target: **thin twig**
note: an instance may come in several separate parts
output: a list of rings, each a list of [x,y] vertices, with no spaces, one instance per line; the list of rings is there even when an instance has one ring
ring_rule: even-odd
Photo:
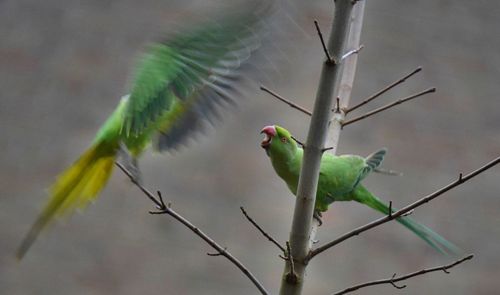
[[[240,207],[240,209],[249,222],[261,232],[266,238],[280,249],[284,254],[286,253],[286,249],[278,242],[271,236],[262,229],[248,214],[244,208],[245,207]]]
[[[137,182],[131,173],[120,163],[116,161],[116,164],[130,179],[158,208],[158,214],[168,214],[188,228],[202,239],[219,253],[230,261],[243,272],[258,289],[262,294],[267,295],[269,293],[252,273],[236,258],[230,253],[197,227],[185,218],[172,209],[164,204],[161,198],[161,194],[159,194],[160,200],[156,199],[155,195],[141,184]]]
[[[395,272],[392,277],[391,277],[389,282],[394,288],[398,289],[402,289],[406,288],[406,285],[400,285],[402,286],[396,285],[395,281],[396,277],[397,274]]]
[[[290,243],[288,240],[286,243],[287,250],[286,248],[286,257],[289,262],[290,266],[290,272],[286,274],[286,279],[289,283],[294,284],[297,282],[298,278],[297,274],[295,273],[294,258],[293,259]]]
[[[116,161],[115,164],[129,177],[131,182],[134,184],[156,205],[157,209],[161,210],[164,209],[164,203],[156,199],[156,197],[150,191],[140,184],[132,174],[131,172],[126,169],[124,165]]]
[[[264,86],[261,85],[260,88],[261,90],[266,92],[279,100],[287,104],[291,107],[296,109],[310,116],[313,114],[310,111],[303,107],[289,100],[270,90]]]
[[[413,214],[414,210],[411,210],[401,215],[403,217],[409,216],[409,215]]]
[[[341,60],[343,60],[354,54],[358,54],[364,47],[364,45],[360,45],[358,48],[351,50],[345,53],[341,58]]]
[[[161,192],[158,189],[157,194],[158,198],[161,204],[161,208],[170,207],[171,207],[171,206],[170,202],[168,205],[165,205]]]
[[[398,80],[390,84],[376,93],[367,98],[361,102],[345,110],[346,114],[364,105],[378,97],[398,85],[404,82],[409,78],[422,70],[421,66],[416,68],[416,69],[411,72],[411,73],[407,74]]]
[[[395,106],[411,100],[429,93],[432,93],[436,91],[436,88],[431,88],[415,94],[407,97],[399,99],[391,103],[376,109],[358,117],[342,122],[342,127],[344,127],[348,125],[361,120],[369,117],[383,111]]]
[[[428,202],[450,190],[460,185],[487,170],[500,163],[500,156],[470,173],[464,176],[461,174],[456,180],[436,191],[397,211],[393,212],[390,216],[388,215],[373,221],[354,230],[349,232],[330,242],[311,251],[308,256],[308,260],[312,259],[312,258],[330,248],[350,238],[358,235],[363,232],[402,216],[404,216],[416,208]]]
[[[333,59],[332,58],[326,45],[324,40],[323,35],[320,28],[317,20],[314,20],[314,23],[319,37],[322,45],[323,50],[327,59],[328,64],[329,63],[336,64],[336,61]]]
[[[323,152],[325,152],[333,149],[336,147],[325,147],[327,148],[323,148],[322,151]]]
[[[335,113],[339,114],[341,113],[340,102],[340,97],[336,97],[336,100],[335,105],[332,111]]]
[[[449,269],[455,266],[473,258],[474,257],[473,253],[467,256],[450,264],[436,267],[432,268],[425,269],[404,275],[396,277],[395,273],[391,278],[372,281],[353,286],[340,291],[331,295],[340,295],[352,292],[365,287],[383,284],[390,284],[396,288],[401,289],[406,287],[406,285],[399,286],[394,283],[406,280],[410,278],[432,272],[442,271],[449,274],[448,268]]]
[[[296,138],[293,136],[291,136],[292,139],[303,148],[305,148],[305,144],[304,143],[300,141]]]
[[[217,256],[221,256],[224,254],[222,253],[227,251],[227,247],[224,247],[223,251],[221,252],[211,253],[207,253],[208,256],[212,256],[213,257]]]

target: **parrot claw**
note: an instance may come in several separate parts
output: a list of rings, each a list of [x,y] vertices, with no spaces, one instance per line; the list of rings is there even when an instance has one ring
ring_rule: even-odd
[[[137,159],[136,158],[132,158],[131,161],[128,162],[126,166],[127,168],[131,173],[133,177],[133,182],[137,183],[138,184],[142,184],[142,174],[139,168]]]
[[[142,184],[142,175],[140,170],[138,164],[137,158],[133,157],[127,150],[126,146],[122,143],[121,145],[120,143],[120,155],[124,162],[123,165],[125,166],[126,170],[128,170],[132,176],[132,180],[133,182],[138,184]]]
[[[314,211],[313,218],[317,220],[319,224],[320,227],[323,223],[322,220],[322,216],[321,212],[317,211]]]

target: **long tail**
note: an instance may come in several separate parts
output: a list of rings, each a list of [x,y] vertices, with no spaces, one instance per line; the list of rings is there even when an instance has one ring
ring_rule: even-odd
[[[61,174],[58,177],[56,181],[50,189],[50,197],[45,207],[25,237],[17,251],[16,255],[18,259],[22,259],[41,231],[49,225],[51,221],[58,217],[68,215],[76,209],[82,209],[88,205],[91,201],[95,200],[98,194],[103,188],[107,182],[112,172],[116,155],[116,149],[111,148],[108,144],[102,142],[93,144],[85,153],[84,152],[76,162]]]
[[[429,228],[419,223],[408,217],[403,217],[395,219],[400,223],[409,229],[435,249],[443,254],[452,255],[460,255],[463,251],[458,248],[458,247],[441,236]],[[355,200],[366,205],[386,215],[389,215],[389,207],[379,199],[362,186],[360,184],[355,192]]]

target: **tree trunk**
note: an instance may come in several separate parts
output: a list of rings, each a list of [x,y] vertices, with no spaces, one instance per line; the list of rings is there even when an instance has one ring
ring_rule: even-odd
[[[331,60],[326,59],[323,66],[304,152],[304,157],[298,187],[290,239],[291,252],[294,262],[294,274],[291,273],[291,264],[287,262],[283,274],[280,295],[301,294],[304,283],[305,272],[307,265],[306,259],[311,247],[317,228],[317,224],[313,224],[313,217],[320,163],[329,127],[331,136],[328,142],[333,148],[337,146],[340,130],[340,121],[343,117],[343,112],[337,113],[332,113],[333,101],[334,94],[338,93],[342,96],[342,106],[346,107],[348,102],[356,65],[356,55],[348,57],[344,66],[342,58],[346,48],[353,49],[358,47],[364,8],[364,1],[360,2],[349,0],[336,0],[334,18],[330,35],[328,40],[327,47]],[[345,67],[345,75],[341,74]],[[333,122],[331,119],[334,114]]]

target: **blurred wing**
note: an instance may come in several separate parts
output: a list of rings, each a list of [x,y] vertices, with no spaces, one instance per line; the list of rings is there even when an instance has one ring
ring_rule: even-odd
[[[173,127],[190,130],[185,124],[196,125],[191,122],[193,115],[197,121],[215,116],[215,106],[224,102],[231,102],[234,91],[233,83],[240,78],[237,70],[243,66],[250,56],[259,46],[259,37],[257,33],[262,15],[265,10],[263,6],[269,7],[261,3],[255,6],[247,7],[236,13],[224,13],[230,15],[219,20],[198,26],[194,29],[176,36],[162,43],[153,45],[144,57],[138,70],[135,78],[128,108],[126,113],[124,127],[127,134],[137,135],[152,125],[159,129],[164,135],[174,131]],[[165,113],[173,107],[172,103],[181,104],[186,116],[174,115],[181,121],[164,120],[172,117]]]
[[[380,166],[387,152],[388,151],[384,148],[371,154],[365,158],[365,165],[362,170],[359,177],[359,182],[363,179],[370,173],[376,169]]]
[[[219,105],[233,104],[232,96],[237,95],[237,89],[233,88],[234,84],[232,85],[217,80],[212,82],[191,99],[186,101],[177,100],[174,104],[173,111],[167,114],[168,119],[164,121],[159,130],[156,149],[162,151],[176,148],[183,144],[197,132],[203,131],[206,121],[213,125],[216,120],[220,120],[220,115],[218,111]]]
[[[167,45],[163,44],[152,44],[147,53],[143,56],[140,64],[136,71],[136,75],[133,84],[133,88],[128,100],[127,110],[125,112],[125,120],[123,126],[127,135],[131,133],[138,136],[151,122],[154,122],[163,111],[168,110],[172,102],[172,96],[168,95],[169,89],[169,82],[177,76],[179,69],[175,67],[176,54],[174,50]]]

